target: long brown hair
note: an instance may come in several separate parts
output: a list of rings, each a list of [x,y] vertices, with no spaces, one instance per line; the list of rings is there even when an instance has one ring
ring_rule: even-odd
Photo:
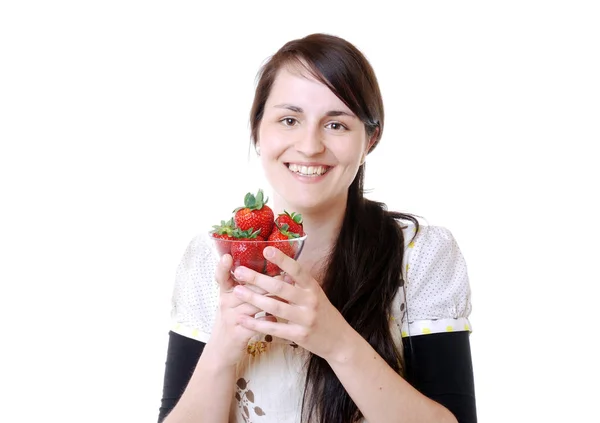
[[[338,309],[349,324],[360,333],[395,371],[402,375],[402,354],[394,344],[390,330],[390,310],[393,298],[402,284],[402,261],[404,249],[404,236],[397,220],[411,220],[418,227],[418,221],[411,215],[388,211],[385,204],[366,199],[364,195],[364,177],[365,167],[363,163],[349,189],[347,204],[341,230],[329,257],[322,286],[331,303]],[[298,65],[324,84],[364,123],[367,136],[375,139],[369,151],[376,147],[383,133],[384,113],[383,102],[375,73],[364,55],[354,46],[342,38],[325,34],[314,34],[288,42],[261,68],[250,116],[252,142],[256,145],[264,107],[279,69],[287,65]],[[321,423],[350,423],[362,417],[360,412],[327,362],[319,356],[311,354],[308,363],[302,410],[302,421],[314,420]]]

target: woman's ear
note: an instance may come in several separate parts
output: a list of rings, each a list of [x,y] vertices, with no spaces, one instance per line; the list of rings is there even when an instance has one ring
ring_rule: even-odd
[[[379,128],[376,128],[376,129],[373,134],[369,139],[368,143],[362,157],[361,161],[361,165],[363,165],[366,159],[366,157],[375,143],[378,137],[379,133]]]

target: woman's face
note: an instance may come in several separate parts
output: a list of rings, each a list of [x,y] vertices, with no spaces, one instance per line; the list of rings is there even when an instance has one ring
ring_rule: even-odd
[[[265,105],[263,117],[258,132],[261,160],[267,179],[276,192],[294,212],[316,211],[339,204],[345,205],[349,188],[368,149],[368,141],[364,125],[344,103],[334,95],[330,89],[308,74],[284,68],[279,71]]]

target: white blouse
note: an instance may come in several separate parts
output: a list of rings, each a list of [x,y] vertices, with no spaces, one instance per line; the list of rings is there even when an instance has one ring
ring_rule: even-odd
[[[410,222],[403,222],[405,243],[403,278],[406,282],[403,289],[401,282],[392,306],[390,322],[391,332],[400,352],[403,337],[454,331],[471,331],[471,325],[468,319],[471,311],[470,288],[465,261],[454,238],[449,230],[443,227],[420,225],[419,233],[411,243],[416,227]],[[285,340],[271,336],[259,335],[250,340],[245,358],[238,364],[235,398],[232,402],[230,421],[241,423],[298,423],[304,386],[304,368],[307,352]],[[172,330],[179,334],[205,343],[209,340],[218,307],[219,289],[214,277],[217,260],[211,250],[208,235],[199,235],[192,239],[178,267],[172,300]]]

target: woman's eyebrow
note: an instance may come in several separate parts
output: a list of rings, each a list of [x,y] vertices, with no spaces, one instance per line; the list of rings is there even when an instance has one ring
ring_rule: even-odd
[[[303,109],[297,106],[295,106],[288,104],[278,104],[280,105],[275,105],[272,107],[286,109],[299,113],[303,113]]]
[[[344,111],[332,110],[333,111],[328,111],[326,114],[326,116],[334,117],[337,116],[341,116],[356,117],[355,115]]]
[[[279,105],[275,105],[272,107],[278,108],[287,109],[297,113],[304,113],[304,110],[300,107],[289,104],[277,104]],[[346,112],[347,111],[337,110],[333,110],[326,112],[326,116],[332,117],[339,116],[343,116],[356,117],[354,114]]]

